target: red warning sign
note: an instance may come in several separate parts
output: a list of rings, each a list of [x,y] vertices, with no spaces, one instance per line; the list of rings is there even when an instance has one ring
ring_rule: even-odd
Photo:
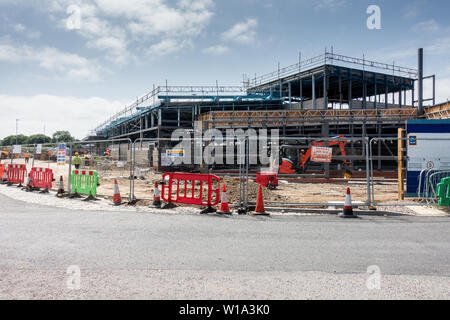
[[[332,161],[332,148],[324,147],[312,147],[312,151],[311,160],[312,162],[331,163]]]

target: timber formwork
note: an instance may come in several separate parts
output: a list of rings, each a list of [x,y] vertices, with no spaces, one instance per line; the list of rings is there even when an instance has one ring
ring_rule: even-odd
[[[448,100],[446,103],[443,103],[432,107],[426,108],[425,109],[425,115],[426,119],[433,119],[437,120],[444,119],[450,119],[450,104]]]

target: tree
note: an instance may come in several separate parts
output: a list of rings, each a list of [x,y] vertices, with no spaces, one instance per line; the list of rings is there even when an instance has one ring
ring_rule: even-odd
[[[28,138],[26,144],[43,144],[50,143],[52,142],[52,138],[48,136],[41,134],[36,134],[29,137]]]
[[[17,139],[16,140],[16,135],[12,135],[4,138],[2,142],[3,147],[4,146],[8,146],[17,145],[15,144],[21,145],[26,144],[28,137],[24,135],[20,134],[21,135],[17,135]]]
[[[58,131],[53,134],[53,142],[58,143],[63,143],[72,142],[76,140],[70,133],[69,131]]]

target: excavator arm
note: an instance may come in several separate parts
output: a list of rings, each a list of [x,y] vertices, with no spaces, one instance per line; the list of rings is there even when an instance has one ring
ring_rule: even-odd
[[[313,147],[326,147],[326,142],[313,141],[310,147],[306,152],[300,153],[299,160],[299,167],[304,171],[307,163],[309,162],[312,155],[312,151]],[[291,173],[289,174],[295,173],[294,165],[292,161],[284,160],[280,169],[280,173]],[[346,156],[345,148],[348,142],[344,140],[338,141],[329,141],[327,146],[332,147],[339,146],[340,152],[342,156]],[[348,165],[351,163],[347,160],[343,160],[346,165]],[[340,136],[339,139],[344,139],[344,136]]]

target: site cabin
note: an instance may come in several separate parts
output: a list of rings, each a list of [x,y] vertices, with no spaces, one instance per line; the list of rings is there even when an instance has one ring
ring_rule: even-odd
[[[418,197],[419,183],[421,172],[428,170],[448,170],[450,173],[450,120],[411,120],[407,122],[407,130],[406,128],[407,138],[406,144],[407,150],[407,186],[406,197]],[[422,188],[424,183],[422,178]]]

